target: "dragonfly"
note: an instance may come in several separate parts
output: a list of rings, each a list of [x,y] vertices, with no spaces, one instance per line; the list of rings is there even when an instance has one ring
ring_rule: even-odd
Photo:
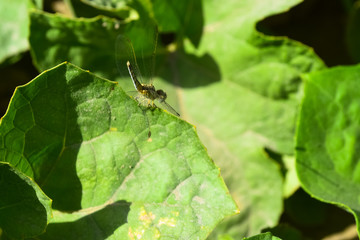
[[[176,116],[180,117],[180,114],[170,105],[166,102],[167,96],[166,92],[161,89],[156,89],[153,83],[153,79],[155,63],[155,58],[158,34],[156,27],[152,28],[146,27],[144,29],[146,38],[136,37],[136,41],[147,40],[151,41],[138,42],[136,46],[141,46],[136,52],[140,53],[141,57],[137,60],[134,47],[130,39],[124,35],[119,35],[117,39],[116,48],[116,53],[117,65],[120,72],[125,78],[125,71],[128,79],[129,75],[137,94],[135,97],[139,104],[148,107],[157,107],[155,104],[155,100],[159,102],[162,106],[165,109]],[[151,137],[150,123],[147,118],[149,129],[148,137]]]
[[[181,115],[165,101],[167,97],[167,93],[160,89],[156,90],[153,84],[143,84],[139,82],[135,73],[132,66],[128,60],[127,63],[127,67],[131,78],[135,88],[138,92],[148,100],[148,106],[153,105],[151,106],[156,107],[155,103],[154,105],[154,100],[159,100],[160,103],[169,111],[175,115],[179,117]]]

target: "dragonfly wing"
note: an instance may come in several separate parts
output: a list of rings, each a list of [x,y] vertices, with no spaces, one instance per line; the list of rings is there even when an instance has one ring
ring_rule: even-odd
[[[155,23],[151,21],[146,21],[146,23],[140,21],[130,26],[132,27],[125,34],[121,34],[117,37],[116,48],[116,60],[117,66],[122,77],[130,78],[129,73],[127,66],[127,62],[129,61],[134,73],[139,81],[143,84],[151,84],[154,73],[155,67],[155,56],[156,52],[158,31]]]
[[[130,63],[133,71],[137,78],[141,80],[142,77],[138,66],[134,49],[132,44],[130,40],[127,36],[123,35],[119,35],[117,38],[116,45],[116,61],[117,67],[122,78],[128,79],[130,76],[127,63],[128,62]]]
[[[164,108],[170,112],[171,113],[179,117],[181,115],[173,108],[164,100],[165,101],[162,101],[160,102]]]
[[[153,41],[152,43],[153,47],[151,55],[149,61],[148,66],[149,72],[145,74],[147,74],[148,84],[153,84],[153,82],[155,74],[156,51],[158,38],[158,29],[156,24],[149,33],[150,36]]]

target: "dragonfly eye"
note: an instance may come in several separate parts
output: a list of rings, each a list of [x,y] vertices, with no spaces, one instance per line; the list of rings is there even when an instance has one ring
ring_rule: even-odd
[[[160,101],[165,101],[167,97],[167,95],[164,91],[160,89],[161,90],[158,90],[156,91],[159,96],[160,100],[159,98]]]

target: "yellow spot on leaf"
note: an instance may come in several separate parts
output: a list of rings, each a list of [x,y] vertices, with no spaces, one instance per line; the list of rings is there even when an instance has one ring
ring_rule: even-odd
[[[155,219],[155,215],[151,212],[147,213],[145,209],[143,207],[140,212],[139,219],[144,223],[149,224]]]
[[[164,224],[165,225],[171,227],[175,227],[176,225],[176,220],[173,218],[160,218],[158,224],[160,226]]]
[[[145,232],[148,231],[148,230],[152,224],[153,220],[155,219],[155,215],[151,212],[146,212],[145,208],[143,206],[140,211],[139,216],[140,224],[142,224],[134,229],[133,230],[130,226],[128,232],[129,239],[143,239]],[[160,232],[156,231],[154,234],[154,239],[159,238],[160,236]]]
[[[134,232],[136,239],[142,239],[143,236],[145,232],[145,229],[138,229],[138,230]]]
[[[128,233],[129,239],[134,240],[135,239],[134,236],[133,232],[131,227],[129,227]]]
[[[133,240],[138,239],[142,239],[143,236],[145,232],[145,228],[142,226],[139,227],[134,230],[130,227],[129,228],[128,234],[129,238],[129,239]]]
[[[161,235],[159,231],[156,229],[156,232],[154,236],[156,239],[159,239]]]

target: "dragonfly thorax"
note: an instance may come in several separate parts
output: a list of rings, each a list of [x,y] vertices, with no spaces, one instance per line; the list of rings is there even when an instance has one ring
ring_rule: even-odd
[[[165,101],[167,97],[167,94],[162,90],[155,90],[155,87],[151,84],[141,84],[141,89],[138,90],[139,92],[147,98],[153,100],[157,99],[161,102]]]

